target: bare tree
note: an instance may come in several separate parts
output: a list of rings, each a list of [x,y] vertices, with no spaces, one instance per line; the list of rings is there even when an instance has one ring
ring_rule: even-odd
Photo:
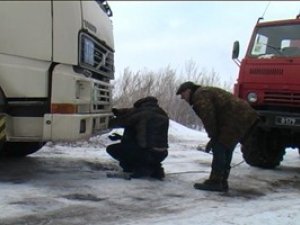
[[[190,60],[185,63],[184,71],[180,73],[168,66],[156,72],[145,69],[142,71],[133,72],[128,67],[124,70],[122,75],[114,82],[114,95],[113,97],[114,107],[131,107],[136,100],[148,96],[153,96],[157,98],[161,107],[168,113],[170,119],[192,128],[200,129],[202,128],[202,124],[199,118],[195,114],[188,104],[175,95],[176,90],[181,83],[189,80],[204,86],[219,86],[224,88],[226,84],[222,84],[219,75],[213,70],[208,73],[205,69],[199,70],[197,64],[192,60]]]

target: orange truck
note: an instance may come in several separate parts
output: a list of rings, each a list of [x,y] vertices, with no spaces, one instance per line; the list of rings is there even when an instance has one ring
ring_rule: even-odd
[[[264,168],[274,168],[281,164],[287,147],[299,149],[300,145],[300,18],[299,14],[295,19],[261,22],[261,17],[257,22],[252,34],[245,56],[242,60],[238,60],[239,50],[239,42],[237,41],[233,44],[232,58],[240,67],[237,81],[234,87],[234,94],[239,97],[247,101],[260,115],[261,122],[253,135],[241,149],[245,160],[249,165]]]

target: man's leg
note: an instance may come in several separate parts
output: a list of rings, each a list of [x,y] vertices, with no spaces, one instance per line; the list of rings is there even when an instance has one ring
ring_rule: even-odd
[[[224,188],[228,190],[229,186],[228,185],[228,180],[230,173],[231,168],[231,164],[234,148],[230,149],[227,149],[225,152],[225,168],[223,178],[223,184]]]
[[[227,178],[225,183],[224,176],[225,172],[228,166],[229,157],[231,162],[231,159],[232,155],[226,155],[228,150],[225,146],[218,142],[215,142],[212,147],[213,156],[211,173],[209,179],[208,179],[202,183],[198,183],[194,184],[194,188],[202,190],[215,191],[227,191],[228,189]],[[230,163],[229,161],[229,165],[230,167]]]
[[[158,151],[146,148],[139,148],[141,149],[137,149],[136,156],[137,157],[136,162],[136,169],[133,175],[132,176],[133,178],[148,177],[152,177],[158,179],[163,179],[165,175],[161,163],[167,156],[168,155],[168,151]]]
[[[119,164],[121,168],[122,168],[124,172],[132,172],[133,170],[135,160],[134,156],[135,158],[134,152],[133,154],[132,149],[134,149],[131,144],[117,143],[118,144],[113,144],[108,146],[106,150],[108,154],[112,156],[115,159],[119,161]]]
[[[117,144],[112,144],[108,146],[107,145],[106,152],[115,159],[119,161],[121,160],[122,156],[122,144],[120,143],[115,143]]]
[[[151,175],[152,171],[148,164],[148,157],[149,159],[148,149],[144,148],[136,147],[134,150],[134,168],[133,172],[131,176],[133,178],[139,178],[148,177]]]
[[[168,155],[168,151],[162,151],[150,150],[149,153],[150,153],[149,162],[149,166],[152,170],[152,172],[150,176],[157,179],[161,180],[165,177],[164,168],[163,168],[161,163]]]

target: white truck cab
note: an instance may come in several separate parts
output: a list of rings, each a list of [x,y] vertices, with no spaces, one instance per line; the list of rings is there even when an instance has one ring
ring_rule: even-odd
[[[55,1],[0,1],[0,156],[23,156],[35,152],[47,141],[71,141],[86,138],[107,128],[109,117],[111,116],[112,86],[110,82],[114,77],[114,46],[112,22],[110,18],[112,11],[106,1]]]

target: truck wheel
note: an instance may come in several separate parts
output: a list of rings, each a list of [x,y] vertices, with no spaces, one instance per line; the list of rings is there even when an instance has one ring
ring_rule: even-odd
[[[266,169],[272,169],[280,165],[281,162],[285,153],[285,149],[282,143],[280,143],[280,138],[275,135],[271,133],[267,133],[257,129],[253,135],[247,140],[241,148],[242,153],[245,160],[249,165]]]
[[[4,143],[2,148],[0,151],[0,157],[4,157],[19,158],[24,157],[37,151],[45,144],[44,142],[40,143],[41,142],[7,142],[5,143]]]
[[[5,129],[6,123],[6,117],[4,115],[5,114],[0,115],[0,152],[3,146],[6,141],[6,133]]]
[[[6,113],[5,115],[7,105],[6,103],[6,99],[1,87],[0,88],[0,152],[2,148],[6,141]]]

